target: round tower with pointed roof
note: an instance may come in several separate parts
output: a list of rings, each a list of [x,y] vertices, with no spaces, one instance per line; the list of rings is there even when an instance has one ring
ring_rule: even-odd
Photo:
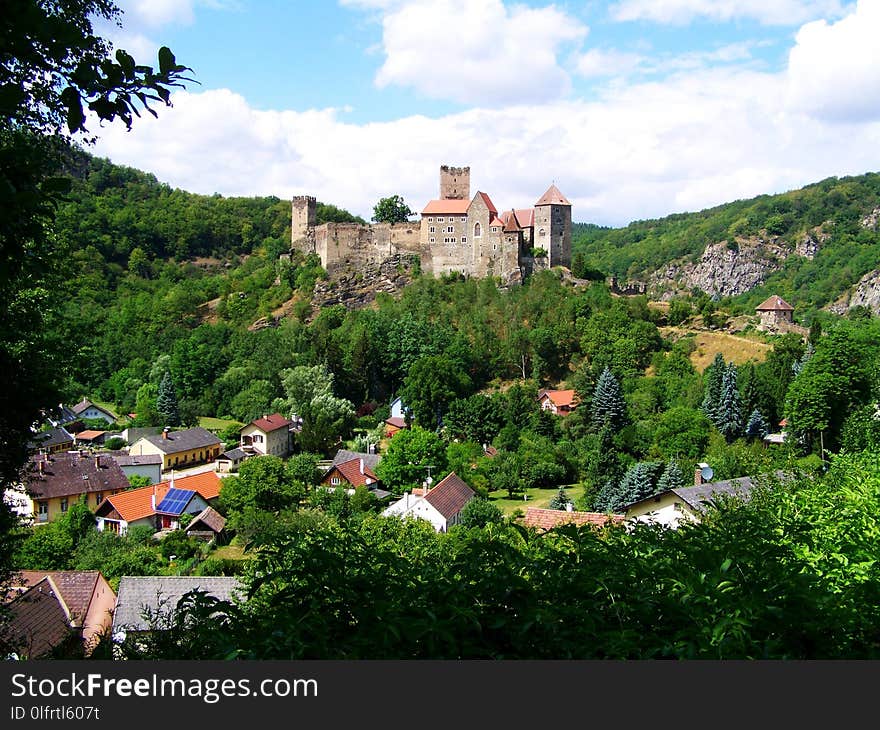
[[[550,266],[571,267],[572,229],[571,204],[553,183],[535,205],[535,213],[533,247],[542,248],[548,252]]]

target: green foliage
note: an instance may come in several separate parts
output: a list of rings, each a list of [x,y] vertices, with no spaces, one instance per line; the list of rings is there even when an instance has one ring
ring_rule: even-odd
[[[181,425],[181,420],[177,396],[171,376],[170,372],[166,371],[159,385],[156,404],[157,412],[163,423],[167,426],[177,426]]]
[[[104,442],[104,448],[113,451],[117,451],[123,448],[127,445],[126,441],[120,437],[113,437]]]
[[[417,426],[397,432],[392,439],[385,453],[376,468],[376,475],[387,488],[397,493],[421,484],[428,475],[428,467],[435,483],[446,474],[447,463],[446,458],[446,446],[443,440],[435,433]]]
[[[730,442],[743,433],[742,406],[737,381],[737,368],[731,361],[726,368],[723,375],[721,387],[721,395],[717,410],[717,426],[720,432]]]
[[[697,461],[703,455],[709,440],[712,424],[703,412],[695,409],[679,406],[671,408],[660,416],[654,435],[656,445],[663,457]]]
[[[608,427],[615,432],[620,430],[627,423],[626,407],[620,387],[618,382],[607,366],[599,378],[591,402],[591,416],[594,426],[598,429]]]
[[[745,431],[745,435],[751,439],[763,439],[769,432],[767,424],[763,416],[759,410],[755,409],[750,414]]]
[[[460,514],[460,525],[466,528],[483,528],[491,524],[499,524],[503,522],[504,516],[501,510],[491,501],[485,498],[475,497],[468,502],[462,510]]]
[[[471,380],[458,364],[445,356],[426,356],[413,363],[406,376],[400,393],[406,403],[412,410],[418,424],[426,428],[438,428],[450,403],[467,395],[472,388]]]
[[[401,195],[394,195],[379,200],[373,210],[372,221],[379,223],[402,223],[407,221],[414,213],[405,203]]]
[[[152,485],[151,479],[147,476],[135,474],[132,474],[127,477],[131,489],[132,488],[140,488]]]
[[[224,479],[221,501],[223,507],[231,513],[242,512],[250,508],[265,512],[275,513],[298,506],[307,494],[304,484],[294,481],[283,460],[275,456],[260,456],[245,460],[240,466],[238,474]]]
[[[573,505],[572,501],[568,496],[566,491],[561,487],[551,500],[549,504],[549,508],[555,510],[566,510],[569,505]]]

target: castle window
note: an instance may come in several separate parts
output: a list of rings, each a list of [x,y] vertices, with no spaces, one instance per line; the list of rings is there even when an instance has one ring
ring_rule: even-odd
[[[474,227],[474,237],[476,238],[481,237],[481,225],[478,221]]]
[[[545,234],[545,230],[546,229],[542,228],[540,229],[539,230],[539,235],[543,235]]]
[[[429,240],[430,243],[435,243],[435,237],[431,236]]]
[[[498,227],[496,226],[492,226],[494,227],[491,227],[492,232],[496,232],[498,231]]]
[[[466,236],[462,236],[461,238],[461,242],[464,243],[468,242],[467,241],[467,237]]]
[[[447,231],[448,233],[452,233],[455,231],[454,226],[449,226],[447,227]]]
[[[433,222],[433,217],[429,217],[428,220],[429,222]]]
[[[429,231],[431,233],[435,233],[435,226],[430,226]]]
[[[493,242],[493,251],[497,250],[497,244],[494,244]]]
[[[444,220],[444,218],[442,217],[437,217],[437,222],[443,222]]]
[[[455,244],[457,240],[456,237],[451,237],[449,240],[451,244]]]

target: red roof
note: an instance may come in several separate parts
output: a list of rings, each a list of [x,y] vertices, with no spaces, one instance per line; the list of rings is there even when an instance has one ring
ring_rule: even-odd
[[[504,232],[520,232],[522,229],[518,221],[514,210],[512,210],[508,213],[504,213],[502,217],[505,221]]]
[[[560,205],[571,206],[571,204],[553,183],[551,185],[541,198],[537,201],[536,206],[549,205]]]
[[[108,432],[101,430],[83,430],[75,435],[75,440],[79,441],[86,440],[93,440],[99,437]]]
[[[429,491],[425,498],[444,518],[448,519],[459,513],[464,506],[474,497],[475,493],[456,473],[452,472]]]
[[[528,209],[516,209],[515,213],[518,221],[522,227],[534,227],[534,211],[533,207]]]
[[[47,577],[51,578],[71,614],[72,621],[76,624],[81,626],[85,619],[96,586],[101,575],[98,570],[84,571],[73,570],[57,571],[45,571],[23,570],[13,575],[12,588],[26,589],[34,586]]]
[[[267,433],[292,425],[292,421],[285,418],[279,413],[275,413],[271,415],[264,415],[262,418],[253,420],[249,425],[258,428],[264,432]]]
[[[497,215],[497,209],[491,200],[488,195],[478,190],[477,195],[480,196],[483,201],[486,205],[490,213]]]
[[[421,215],[466,214],[471,201],[458,199],[444,199],[442,200],[431,200],[423,210]]]
[[[173,487],[179,489],[195,491],[199,493],[204,499],[209,500],[219,497],[222,480],[213,470],[200,473],[186,476],[173,477]],[[172,486],[171,481],[161,482],[159,486]]]
[[[569,390],[543,390],[539,395],[539,400],[543,400],[544,396],[548,397],[557,407],[575,406],[576,398],[575,390],[571,389]]]
[[[621,515],[613,515],[602,513],[558,510],[529,507],[523,520],[523,524],[528,527],[533,527],[541,531],[545,531],[564,524],[583,525],[587,524],[599,527],[609,524],[619,524],[625,522],[625,517]]]
[[[400,429],[406,428],[406,423],[404,418],[398,417],[390,417],[383,422],[390,426]]]
[[[370,479],[372,484],[378,482],[378,479],[370,467],[364,464],[363,459],[359,458],[355,458],[345,462],[340,463],[334,466],[327,472],[327,476],[331,475],[333,471],[338,471],[343,478],[354,487],[362,486],[367,484],[367,479]]]
[[[504,227],[504,220],[500,218],[496,215],[490,217],[489,226],[499,226]]]
[[[793,311],[794,308],[777,295],[773,295],[757,307],[756,306],[756,311]]]

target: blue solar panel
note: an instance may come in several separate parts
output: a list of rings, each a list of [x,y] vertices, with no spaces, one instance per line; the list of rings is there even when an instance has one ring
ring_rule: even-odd
[[[155,511],[167,514],[176,515],[181,513],[192,498],[196,492],[192,490],[187,490],[171,488],[157,506]]]

